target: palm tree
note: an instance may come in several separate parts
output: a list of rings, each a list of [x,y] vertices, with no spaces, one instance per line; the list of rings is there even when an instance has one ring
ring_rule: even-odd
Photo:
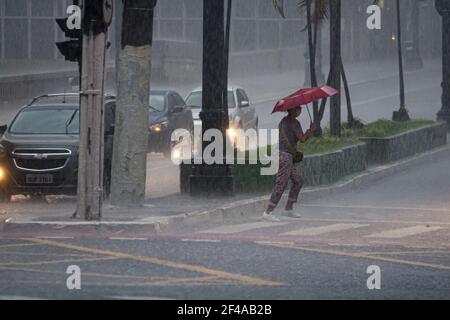
[[[405,96],[405,87],[403,66],[402,37],[401,16],[401,12],[400,1],[396,0],[396,13],[397,35],[397,46],[399,69],[399,79],[400,87],[399,91],[400,97],[400,107],[398,111],[394,111],[393,116],[393,121],[406,121],[410,120],[406,107]],[[375,0],[374,3],[378,5],[383,7],[384,1],[382,0]]]
[[[315,68],[315,59],[317,40],[317,32],[313,34],[311,25],[315,26],[314,30],[317,31],[317,26],[323,20],[328,17],[328,5],[336,4],[334,12],[331,12],[330,23],[337,24],[341,19],[341,9],[340,0],[339,3],[323,0],[314,0],[314,13],[310,15],[311,7],[311,0],[299,0],[298,7],[306,8],[307,14],[307,24],[306,28],[308,31],[308,43],[310,55],[310,66],[311,78],[312,80],[317,79]],[[352,108],[350,92],[348,82],[340,53],[334,56],[337,59],[331,59],[331,69],[327,79],[327,85],[331,85],[331,70],[338,70],[337,81],[340,73],[344,85],[347,104],[348,126],[352,128],[361,128],[362,124],[360,121],[354,118]],[[320,124],[323,118],[327,100],[323,99],[320,108],[314,110],[314,121],[318,127],[316,135],[321,135],[321,131]],[[273,0],[275,8],[283,18],[285,17],[283,0]],[[332,28],[336,33],[332,38],[334,49],[340,48],[340,29]],[[333,37],[335,37],[337,36],[337,41],[333,41]]]

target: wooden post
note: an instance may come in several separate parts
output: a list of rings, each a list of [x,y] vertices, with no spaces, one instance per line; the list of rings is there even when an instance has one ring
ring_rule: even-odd
[[[100,31],[99,26],[103,24],[99,9],[103,0],[95,0],[98,2],[84,1],[83,11],[84,10],[82,68],[80,100],[80,135],[79,158],[78,185],[78,214],[86,220],[101,220],[102,213],[103,191],[104,125],[104,87],[106,40],[106,28]]]

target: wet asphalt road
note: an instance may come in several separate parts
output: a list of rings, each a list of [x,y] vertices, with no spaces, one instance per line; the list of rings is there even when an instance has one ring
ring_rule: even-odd
[[[302,219],[283,218],[281,223],[265,223],[256,218],[246,218],[217,223],[201,223],[155,234],[125,232],[112,236],[105,237],[98,233],[72,235],[71,239],[51,238],[43,231],[27,235],[27,239],[9,238],[5,233],[0,241],[0,298],[8,299],[18,297],[52,299],[68,298],[73,299],[157,299],[311,299],[315,298],[334,299],[450,299],[450,151],[446,153],[426,165],[415,166],[378,181],[370,186],[304,203],[297,209],[304,215]],[[69,290],[66,285],[67,278],[66,269],[72,265],[79,266],[81,271],[81,290]],[[380,290],[368,290],[368,266],[378,266],[381,272]]]

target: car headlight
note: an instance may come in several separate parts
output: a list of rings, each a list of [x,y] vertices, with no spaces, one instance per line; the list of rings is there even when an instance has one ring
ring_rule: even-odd
[[[0,168],[0,182],[3,182],[6,178],[6,172],[1,166]]]
[[[168,125],[168,121],[164,122],[150,126],[149,129],[152,132],[158,133],[166,129]]]
[[[228,129],[226,131],[229,138],[233,143],[235,142],[238,134],[238,130],[235,126],[231,125],[230,125]]]

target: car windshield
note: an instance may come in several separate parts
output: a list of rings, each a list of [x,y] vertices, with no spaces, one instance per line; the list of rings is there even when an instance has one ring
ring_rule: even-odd
[[[203,92],[199,91],[198,92],[194,92],[189,95],[186,101],[187,105],[194,109],[200,109],[202,105],[202,93]],[[233,91],[228,91],[228,108],[235,108],[235,103],[233,93]]]
[[[161,112],[165,111],[166,108],[165,103],[165,96],[163,95],[150,95],[150,107],[151,111]]]
[[[27,109],[20,112],[12,124],[9,132],[15,134],[79,134],[79,116],[78,109],[66,109],[47,108],[43,109]]]

